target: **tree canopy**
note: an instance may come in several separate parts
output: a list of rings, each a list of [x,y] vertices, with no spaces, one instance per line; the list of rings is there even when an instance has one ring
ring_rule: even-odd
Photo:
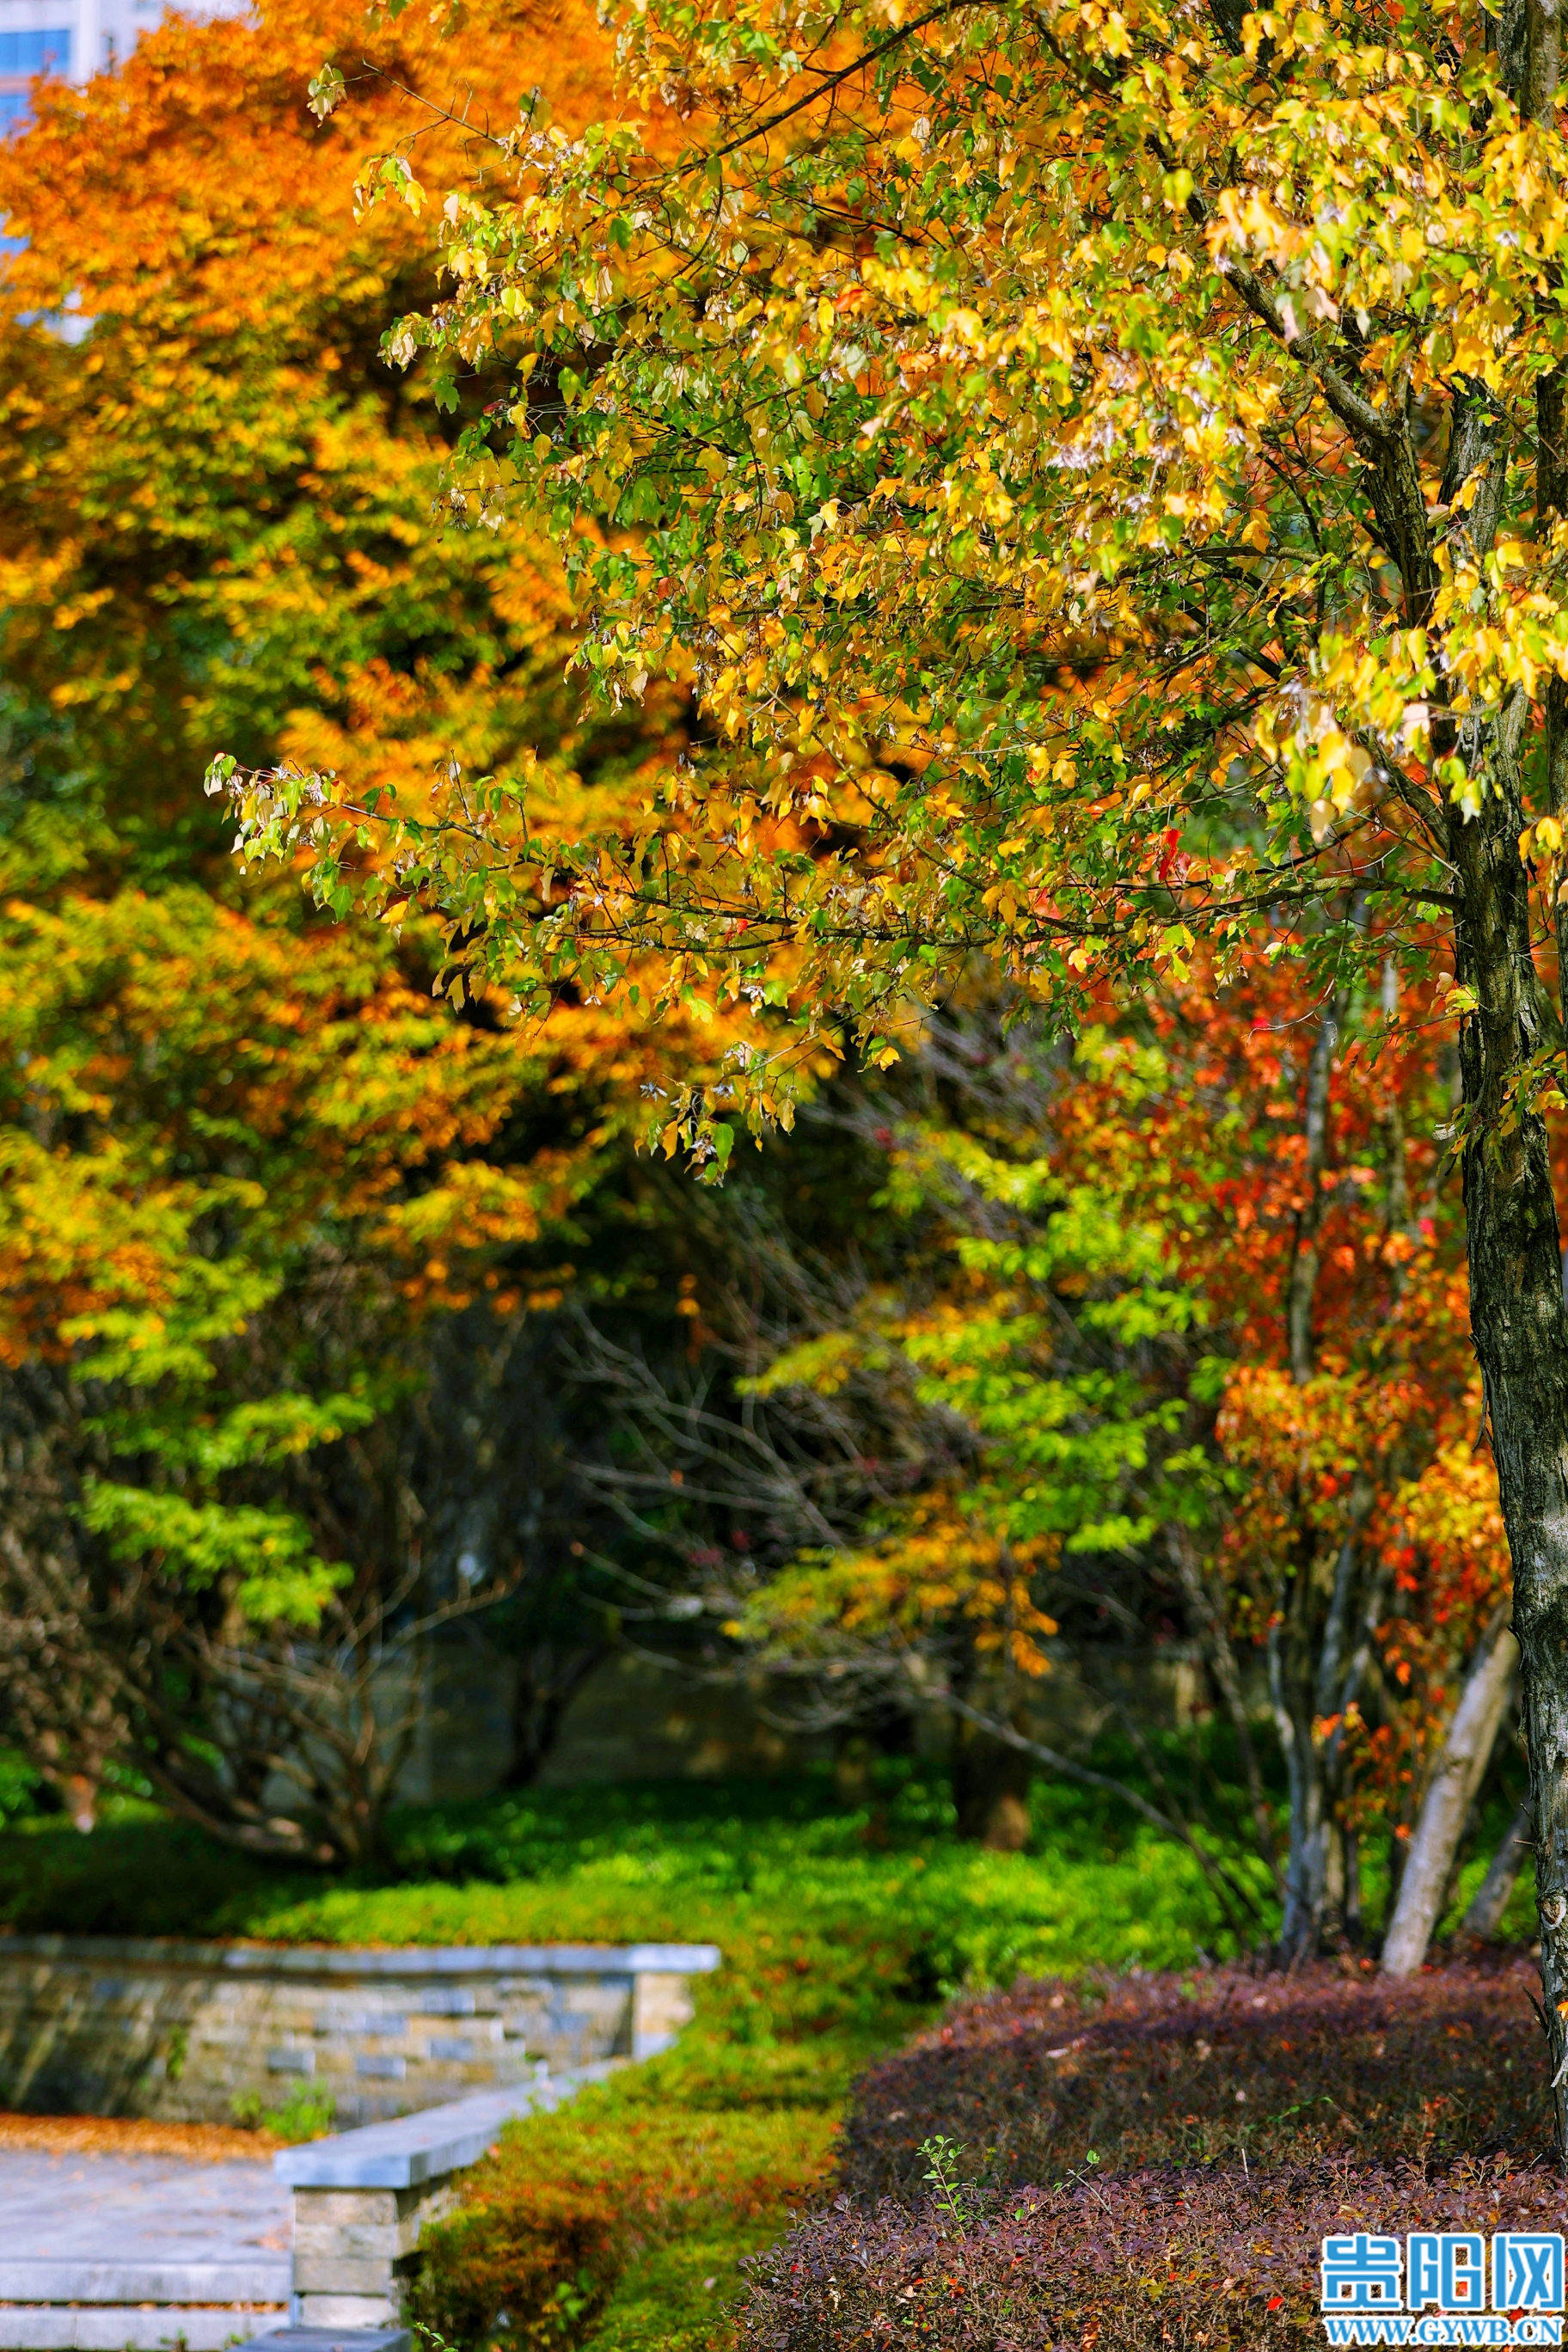
[[[16,1178],[0,1230],[0,1339],[87,1567],[60,1585],[42,1541],[15,1571],[53,1628],[25,1700],[111,1679],[170,1799],[262,1839],[260,1797],[195,1771],[243,1654],[251,1697],[308,1712],[289,1656],[332,1638],[362,1698],[384,1625],[440,1613],[393,1474],[403,1431],[388,1403],[439,1316],[555,1292],[632,1123],[715,1175],[855,1045],[869,1066],[836,1169],[864,1174],[886,1084],[887,1150],[836,1292],[693,1219],[665,1356],[608,1358],[644,1449],[607,1413],[602,1486],[634,1506],[638,1560],[684,1556],[752,1657],[888,1682],[908,1654],[975,1731],[1029,1746],[1017,1698],[1077,1609],[1184,1620],[1247,1747],[1237,1655],[1259,1650],[1290,1780],[1286,1941],[1302,1950],[1347,1906],[1358,1829],[1408,1811],[1460,1670],[1493,1616],[1503,1570],[1495,1482],[1474,1428],[1550,1430],[1542,1115],[1558,1108],[1551,910],[1563,841],[1556,218],[1560,133],[1521,26],[1479,15],[963,6],[629,12],[609,122],[610,44],[573,9],[521,27],[481,8],[457,29],[348,4],[323,27],[288,0],[257,27],[167,26],[111,80],[46,95],[36,128],[0,155],[0,200],[28,241],[6,264],[0,360],[9,1026],[17,1069],[0,1138]],[[120,1671],[115,1610],[142,1598],[217,1694],[202,1717]],[[943,1100],[928,1101],[932,1034],[976,994],[1016,1025]],[[1485,1380],[1474,1379],[1447,1167],[1505,1244],[1473,1287]],[[214,741],[247,873],[227,868],[193,772]],[[700,1342],[722,1278],[739,1322],[712,1381]],[[1270,1864],[1277,1840],[1251,1754],[1246,1791]],[[382,1766],[347,1791],[368,1820],[392,1784]],[[766,1542],[740,1495],[775,1474]],[[1507,1349],[1533,1316],[1536,1391]],[[292,861],[317,909],[255,868]]]
[[[712,19],[651,6],[621,22],[621,115],[580,133],[530,101],[445,198],[442,300],[398,324],[385,348],[447,390],[492,387],[459,443],[454,476],[475,517],[546,521],[564,551],[591,679],[616,702],[689,679],[702,716],[701,745],[613,824],[552,824],[525,764],[479,768],[416,806],[285,765],[238,793],[252,853],[314,844],[318,889],[381,906],[413,892],[443,909],[466,956],[532,982],[612,988],[651,950],[656,1003],[699,984],[726,996],[783,991],[807,1026],[851,1023],[874,1053],[895,1037],[898,1012],[980,950],[1068,1010],[1095,979],[1179,980],[1200,931],[1221,956],[1262,921],[1321,959],[1357,945],[1366,901],[1380,941],[1427,960],[1426,915],[1450,905],[1446,813],[1476,808],[1489,788],[1479,714],[1507,711],[1506,740],[1531,738],[1568,653],[1555,509],[1533,486],[1534,403],[1560,359],[1561,132],[1531,115],[1495,23],[1478,6],[1244,13],[1208,5],[805,7],[763,1]],[[1560,779],[1531,762],[1529,851],[1545,898],[1558,869]],[[361,176],[367,195],[419,204],[422,161],[395,152]],[[764,1113],[776,1099],[768,1057],[741,1053],[729,1076],[741,1104]],[[366,816],[391,853],[362,866]]]

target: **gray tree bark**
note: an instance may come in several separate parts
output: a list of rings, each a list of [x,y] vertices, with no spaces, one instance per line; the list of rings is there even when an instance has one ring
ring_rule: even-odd
[[[1327,1612],[1320,1622],[1319,1567],[1313,1539],[1303,1528],[1285,1581],[1281,1606],[1268,1636],[1268,1663],[1270,1702],[1289,1779],[1289,1843],[1278,1957],[1282,1965],[1294,1966],[1316,1953],[1331,1916],[1342,1927],[1342,1884],[1334,1886],[1334,1864],[1343,1860],[1333,1810],[1340,1742],[1320,1743],[1316,1724],[1337,1709],[1342,1715],[1355,1695],[1365,1660],[1351,1645],[1361,1567],[1359,1535],[1373,1496],[1364,1486],[1353,1501],[1352,1528],[1338,1552]],[[1306,1196],[1297,1217],[1286,1304],[1291,1375],[1298,1387],[1311,1381],[1316,1368],[1314,1321],[1328,1155],[1330,1096],[1334,1057],[1350,1008],[1349,990],[1342,986],[1324,1008],[1307,1071],[1302,1123]]]
[[[1383,1972],[1395,1976],[1412,1975],[1422,1966],[1436,1925],[1465,1822],[1487,1767],[1510,1696],[1520,1650],[1506,1622],[1506,1609],[1497,1612],[1478,1646],[1422,1802],[1382,1956]]]
[[[1530,1758],[1542,1969],[1559,2152],[1568,2156],[1568,2045],[1563,2024],[1568,2007],[1568,1316],[1564,1312],[1558,1220],[1544,1122],[1534,1111],[1519,1111],[1518,1092],[1527,1064],[1556,1047],[1561,1029],[1540,987],[1531,953],[1529,882],[1517,849],[1522,816],[1516,747],[1522,711],[1497,722],[1489,758],[1468,740],[1475,722],[1467,719],[1455,730],[1464,754],[1490,769],[1487,801],[1468,824],[1453,811],[1448,843],[1459,882],[1456,935],[1458,974],[1477,992],[1478,1011],[1463,1024],[1460,1045],[1465,1101],[1464,1183],[1474,1332],[1515,1582],[1513,1630],[1520,1644],[1522,1711]]]

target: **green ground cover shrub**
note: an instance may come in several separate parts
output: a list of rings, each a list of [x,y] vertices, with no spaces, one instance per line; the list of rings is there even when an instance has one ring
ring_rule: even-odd
[[[1034,1791],[1035,1833],[1024,1855],[993,1855],[956,1841],[946,1788],[910,1769],[888,1767],[862,1802],[845,1803],[826,1770],[792,1779],[614,1784],[508,1796],[393,1816],[387,1853],[378,1868],[334,1876],[255,1862],[128,1801],[88,1840],[54,1816],[16,1822],[0,1834],[0,1924],[16,1931],[234,1937],[265,1940],[381,1944],[708,1935],[680,1923],[700,1912],[722,1920],[798,1895],[813,1911],[910,1924],[928,1999],[967,1981],[1005,1982],[1021,1967],[1176,1963],[1203,1948],[1221,1957],[1235,1946],[1193,1857],[1136,1823],[1111,1800],[1050,1783]]]
[[[232,2121],[243,2129],[261,2131],[282,2145],[293,2146],[328,2137],[331,2132],[336,2104],[330,2093],[313,2085],[297,2085],[277,2105],[268,2108],[259,2094],[253,2091],[237,2094],[230,2102]]]
[[[198,1936],[367,1945],[665,1939],[716,1942],[725,1967],[695,1987],[697,2015],[675,2050],[503,2135],[497,2154],[468,2178],[464,2210],[433,2235],[418,2294],[421,2315],[456,2347],[691,2352],[727,2334],[743,2256],[777,2237],[825,2188],[855,2079],[928,2023],[936,2004],[960,1990],[1090,1969],[1190,1969],[1234,1949],[1197,1864],[1096,1796],[1050,1784],[1034,1791],[1035,1836],[1023,1854],[991,1854],[957,1842],[944,1789],[912,1769],[888,1767],[861,1802],[845,1803],[826,1771],[780,1780],[636,1784],[539,1791],[401,1815],[382,1869],[336,1880],[256,1864],[128,1803],[89,1839],[53,1820],[17,1823],[0,1834],[0,1922],[14,1931]]]

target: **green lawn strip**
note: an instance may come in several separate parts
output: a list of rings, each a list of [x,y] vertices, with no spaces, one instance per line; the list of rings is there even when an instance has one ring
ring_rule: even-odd
[[[385,1943],[707,1935],[703,1918],[730,1918],[738,1901],[892,1924],[914,1917],[925,1965],[943,1981],[997,1978],[1017,1966],[1106,1960],[1115,1964],[1234,1948],[1194,1858],[1131,1822],[1125,1811],[1088,1793],[1052,1786],[1036,1790],[1036,1839],[1022,1856],[989,1856],[957,1843],[941,1783],[891,1769],[881,1792],[853,1806],[839,1801],[827,1773],[797,1774],[791,1781],[658,1782],[524,1793],[395,1816],[384,1866],[328,1883],[311,1872],[264,1865],[133,1805],[85,1839],[54,1816],[0,1831],[0,1926],[27,1931]]]

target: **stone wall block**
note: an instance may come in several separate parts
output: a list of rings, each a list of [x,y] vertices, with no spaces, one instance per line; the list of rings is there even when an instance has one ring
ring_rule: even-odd
[[[527,2081],[540,2060],[557,2072],[638,2049],[679,2012],[679,1976],[633,1996],[634,1968],[592,1969],[569,1947],[552,1963],[518,1967],[509,1952],[433,1952],[271,1951],[108,1939],[57,1939],[0,1938],[0,2106],[36,2111],[140,2115],[179,2121],[229,2121],[238,2097],[277,2105],[290,2076],[313,2077],[333,2096],[338,2128]]]
[[[669,2045],[695,2013],[684,1974],[649,1971],[638,1974],[633,1989],[631,2021],[631,2053],[637,2057],[651,2055]]]
[[[478,1990],[467,1987],[421,1988],[416,2005],[420,2016],[472,2017],[481,2008],[493,2012],[496,2005],[494,1993],[488,1988]]]
[[[392,2326],[401,2324],[401,2295],[393,2291],[382,2295],[317,2293],[296,2294],[297,2326],[334,2331]]]
[[[295,2294],[392,2294],[394,2270],[392,2257],[373,2252],[356,2258],[337,2246],[316,2255],[296,2247],[293,2255],[293,2279]]]
[[[403,2190],[295,2189],[294,2197],[293,2290],[301,2306],[335,2307],[347,2299],[383,2300],[389,2309],[401,2311],[402,2279],[417,2248],[422,2228],[456,2203],[456,2183],[444,2179]],[[304,2324],[339,2325],[342,2322],[310,2318],[303,2310]]]
[[[411,2034],[428,2040],[447,2036],[499,2053],[504,2045],[505,2036],[504,2020],[498,2014],[484,2016],[470,2012],[437,2011],[428,2001],[422,2000],[416,2012],[409,2021]]]

